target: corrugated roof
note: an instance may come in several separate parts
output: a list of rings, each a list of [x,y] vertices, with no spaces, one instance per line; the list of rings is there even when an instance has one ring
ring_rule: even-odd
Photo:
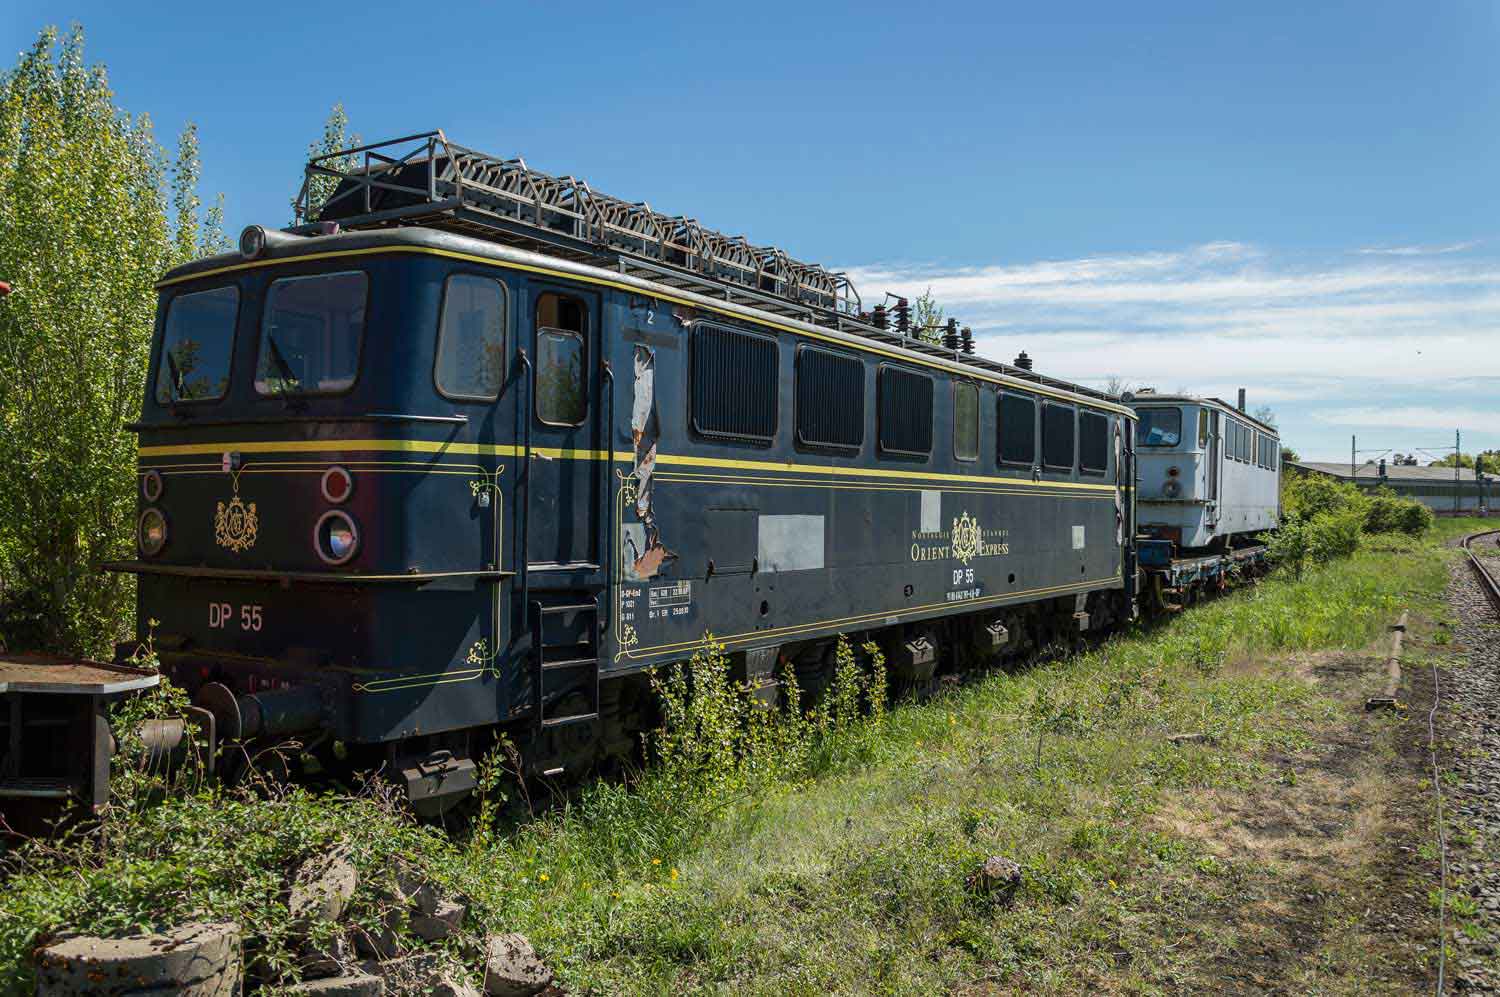
[[[1395,465],[1388,463],[1386,467],[1387,480],[1431,481],[1452,483],[1455,479],[1454,467],[1442,467]],[[1349,463],[1303,461],[1291,463],[1294,467],[1335,476],[1348,481],[1351,477]],[[1379,479],[1379,463],[1367,463],[1359,466],[1356,470],[1355,478],[1360,481]],[[1459,468],[1458,481],[1471,483],[1475,482],[1475,471],[1470,468]],[[1496,476],[1486,471],[1486,480],[1493,480]]]

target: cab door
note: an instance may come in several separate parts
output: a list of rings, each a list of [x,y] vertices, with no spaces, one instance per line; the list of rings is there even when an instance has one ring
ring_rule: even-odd
[[[1223,440],[1221,434],[1220,413],[1212,410],[1209,414],[1208,444],[1207,457],[1208,463],[1207,500],[1206,511],[1208,526],[1215,526],[1219,518],[1219,502],[1220,480],[1222,468]]]
[[[531,355],[530,430],[530,461],[527,473],[529,526],[525,559],[534,584],[549,588],[548,575],[556,576],[556,587],[586,587],[602,583],[600,549],[601,486],[610,467],[600,456],[604,440],[600,366],[600,300],[597,294],[570,287],[533,284],[529,327],[523,340]]]

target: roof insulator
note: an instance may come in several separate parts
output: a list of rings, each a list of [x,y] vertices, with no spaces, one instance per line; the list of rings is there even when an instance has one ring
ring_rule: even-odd
[[[946,324],[942,342],[944,347],[950,350],[957,351],[960,344],[957,325],[957,320],[953,318],[949,318]]]

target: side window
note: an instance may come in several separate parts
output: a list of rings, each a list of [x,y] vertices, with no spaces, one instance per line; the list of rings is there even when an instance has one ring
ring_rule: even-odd
[[[1078,417],[1079,431],[1079,468],[1085,473],[1103,475],[1108,467],[1109,438],[1108,429],[1108,418],[1102,414],[1085,410],[1080,412]]]
[[[573,426],[582,424],[587,417],[586,335],[588,318],[586,306],[576,299],[554,293],[544,293],[539,297],[536,312],[536,414],[539,421],[552,425]]]
[[[925,457],[931,454],[934,389],[932,377],[903,368],[883,364],[879,369],[877,386],[878,402],[878,436],[881,450],[886,453]]]
[[[434,380],[438,391],[445,396],[457,399],[492,401],[498,397],[506,372],[507,297],[504,285],[496,279],[461,273],[449,276],[445,282],[440,317]]]
[[[796,356],[796,425],[797,443],[808,446],[855,450],[863,444],[864,418],[864,363],[857,357],[809,346],[800,346]]]
[[[1036,401],[1029,396],[1007,392],[1002,392],[998,402],[998,412],[997,455],[1000,463],[1033,466],[1036,462]]]
[[[979,449],[979,387],[972,382],[955,381],[953,385],[954,455],[958,460],[967,461],[977,460]]]
[[[1042,414],[1042,440],[1043,464],[1050,468],[1069,471],[1074,469],[1075,431],[1075,411],[1072,406],[1044,402]]]
[[[778,347],[774,339],[714,325],[702,324],[695,328],[692,339],[691,413],[694,431],[706,437],[769,444],[776,435],[779,408],[777,367]]]
[[[234,341],[239,299],[238,286],[230,285],[202,291],[178,294],[168,305],[156,382],[156,401],[162,404],[190,401],[210,401],[222,398],[226,394]]]
[[[1200,448],[1206,448],[1209,442],[1209,412],[1205,409],[1199,409],[1198,414],[1198,444]]]

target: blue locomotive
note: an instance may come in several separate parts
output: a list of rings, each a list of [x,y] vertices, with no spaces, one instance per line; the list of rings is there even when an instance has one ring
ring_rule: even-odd
[[[1190,443],[1202,402],[1173,399],[1179,425],[1169,446],[1156,398],[1149,407],[973,355],[970,335],[950,322],[937,345],[918,338],[905,301],[866,310],[844,276],[527,167],[455,145],[437,131],[310,162],[303,200],[321,181],[333,190],[306,224],[284,231],[247,228],[237,252],[181,266],[163,277],[139,447],[138,557],[109,567],[139,575],[139,627],[222,739],[253,743],[293,736],[387,768],[421,812],[439,812],[473,786],[474,759],[497,729],[518,738],[535,772],[579,771],[627,755],[653,716],[646,671],[689,656],[708,632],[727,645],[742,678],[773,695],[779,668],[790,668],[813,694],[831,678],[835,636],[854,633],[879,642],[898,681],[921,688],[937,674],[1066,642],[1136,615],[1136,456]],[[1164,494],[1154,455],[1139,476],[1153,500]],[[1195,455],[1171,451],[1184,483],[1200,475]]]

